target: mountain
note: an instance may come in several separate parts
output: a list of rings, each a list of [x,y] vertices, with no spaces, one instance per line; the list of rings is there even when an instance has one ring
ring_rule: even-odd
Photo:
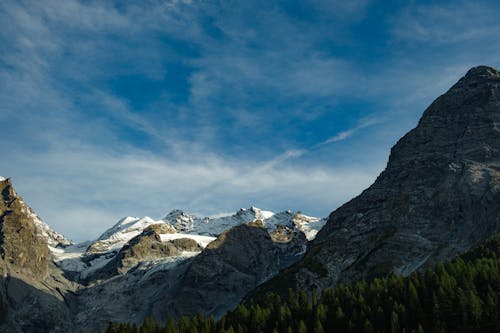
[[[176,210],[159,219],[124,217],[94,241],[74,244],[53,230],[39,218],[14,190],[10,179],[1,179],[0,184],[2,199],[0,203],[0,332],[84,332],[102,329],[111,321],[132,321],[140,324],[148,315],[161,319],[170,314],[178,317],[185,314],[193,315],[197,313],[220,316],[238,304],[248,292],[300,258],[305,252],[309,238],[313,238],[327,220],[288,211],[276,214],[253,207],[222,216],[201,218]]]
[[[372,185],[358,196],[331,213],[325,226],[311,243],[303,259],[261,289],[266,290],[288,286],[300,289],[322,288],[334,286],[338,283],[394,273],[406,275],[463,252],[500,231],[500,73],[493,68],[481,66],[473,68],[444,94],[435,100],[424,113],[417,126],[398,141],[392,149],[387,166]]]
[[[221,217],[200,219],[178,211],[168,214],[169,218],[156,221],[149,219],[125,218],[103,234],[97,241],[123,239],[130,232],[134,237],[115,253],[113,249],[117,245],[113,242],[108,252],[89,253],[92,243],[78,257],[68,258],[62,265],[59,257],[55,262],[60,265],[70,267],[69,262],[82,262],[94,268],[90,271],[84,269],[71,277],[82,284],[71,304],[75,326],[96,330],[105,327],[109,321],[123,321],[141,323],[148,315],[160,319],[172,314],[176,317],[200,313],[219,317],[238,304],[247,293],[301,258],[307,248],[307,237],[299,228],[310,227],[305,231],[309,231],[324,223],[319,219],[289,212],[275,214],[254,208],[242,209],[234,214]],[[198,227],[205,235],[193,234]],[[180,217],[182,221],[181,226],[173,221]],[[219,229],[224,231],[216,236]],[[62,251],[62,256],[69,255]]]
[[[142,238],[144,230],[154,226],[156,235],[161,238],[160,242],[171,242],[177,239],[189,239],[195,241],[199,246],[197,251],[180,251],[170,257],[179,261],[196,255],[220,234],[233,227],[253,221],[260,221],[276,242],[288,242],[292,240],[294,235],[305,235],[301,242],[301,247],[305,246],[308,240],[312,240],[316,235],[319,229],[326,223],[326,219],[321,219],[289,211],[275,213],[252,207],[248,209],[241,208],[237,213],[214,217],[198,217],[179,210],[173,210],[160,220],[155,220],[147,216],[140,218],[127,216],[121,219],[94,241],[55,247],[50,247],[55,259],[55,263],[75,279],[88,282],[108,275],[109,274],[112,259],[116,265],[116,255],[126,247],[129,242],[139,242],[135,238]],[[144,260],[137,258],[137,264]],[[109,273],[103,275],[103,269]],[[114,267],[112,271],[119,272]],[[156,259],[150,256],[150,260]],[[124,272],[120,267],[120,272]]]
[[[0,332],[28,332],[37,331],[67,332],[71,326],[68,320],[70,315],[66,304],[67,296],[76,290],[76,285],[64,277],[62,273],[52,262],[49,244],[65,243],[69,242],[44,224],[13,189],[10,179],[3,178],[0,182],[0,278],[0,307],[3,311],[0,315]]]
[[[393,275],[368,281],[362,280],[322,290],[321,294],[312,291],[309,298],[307,292],[303,290],[298,291],[288,290],[286,295],[280,296],[270,293],[260,300],[241,304],[218,320],[198,316],[176,322],[170,318],[166,323],[156,323],[150,320],[144,322],[139,328],[139,332],[152,332],[151,327],[158,327],[158,332],[196,332],[201,330],[205,332],[238,332],[242,333],[265,332],[445,332],[500,332],[500,314],[499,309],[500,289],[500,234],[479,246],[444,264],[439,263],[422,274],[412,274],[407,277]],[[130,323],[114,323],[107,327],[106,333],[123,332],[136,332]]]

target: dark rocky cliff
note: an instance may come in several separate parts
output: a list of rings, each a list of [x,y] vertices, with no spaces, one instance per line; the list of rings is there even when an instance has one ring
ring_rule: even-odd
[[[35,216],[31,210],[15,192],[9,178],[0,182],[0,191],[1,195],[0,206],[0,297],[2,311],[0,318],[0,332],[30,332],[35,331],[66,332],[70,330],[69,317],[69,310],[66,303],[65,293],[73,291],[76,286],[65,279],[60,271],[52,263],[48,246],[48,238],[36,224],[34,220]]]
[[[482,66],[472,69],[447,92],[434,101],[425,112],[417,127],[405,135],[392,149],[387,166],[374,183],[360,195],[330,214],[328,222],[312,243],[303,259],[272,282],[276,285],[282,284],[298,288],[327,287],[340,282],[386,274],[390,272],[407,274],[441,260],[455,256],[500,231],[500,73],[493,68]]]

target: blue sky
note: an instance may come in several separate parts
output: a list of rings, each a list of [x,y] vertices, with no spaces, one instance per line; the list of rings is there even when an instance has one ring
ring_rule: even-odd
[[[93,238],[124,215],[161,217],[175,207],[202,215],[233,211],[252,205],[271,210],[300,210],[311,215],[324,216],[369,186],[384,168],[392,144],[415,125],[425,108],[473,66],[483,64],[500,68],[500,4],[495,1],[166,1],[5,1],[0,2],[0,135],[2,146],[0,175],[12,177],[16,189],[50,226],[76,240]]]

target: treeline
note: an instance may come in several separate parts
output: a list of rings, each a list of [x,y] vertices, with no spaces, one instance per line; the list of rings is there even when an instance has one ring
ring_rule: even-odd
[[[308,293],[289,291],[286,297],[270,293],[261,301],[239,306],[217,321],[200,315],[191,318],[181,317],[177,322],[170,318],[162,325],[148,318],[139,328],[131,324],[111,323],[105,332],[150,333],[253,333],[360,332],[500,332],[500,235],[480,247],[444,264],[439,264],[422,274],[415,273],[408,277],[397,276],[393,275],[386,278],[377,278],[369,282],[363,280],[353,284],[338,285],[334,288],[325,290],[318,296],[314,290]]]

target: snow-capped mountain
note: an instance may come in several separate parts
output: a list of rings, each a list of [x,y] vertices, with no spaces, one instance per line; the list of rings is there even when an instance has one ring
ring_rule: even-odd
[[[327,219],[321,219],[304,215],[299,212],[295,213],[288,211],[277,213],[267,211],[254,207],[248,209],[242,208],[237,212],[233,214],[221,215],[214,217],[206,217],[200,218],[193,215],[187,214],[180,210],[173,210],[161,220],[171,224],[178,231],[193,234],[216,236],[229,228],[245,223],[260,220],[268,231],[274,231],[278,225],[296,228],[305,233],[308,240],[312,240],[315,236],[317,232],[325,223]]]
[[[199,217],[186,213],[181,210],[173,210],[160,220],[155,220],[147,216],[141,218],[128,216],[121,219],[94,241],[63,247],[50,246],[55,259],[56,264],[65,270],[78,273],[82,278],[86,278],[108,264],[118,253],[125,246],[133,239],[139,236],[148,228],[155,225],[155,231],[159,236],[162,242],[170,242],[177,239],[189,239],[194,240],[202,250],[221,233],[233,227],[243,224],[257,221],[265,227],[270,234],[279,228],[291,231],[295,230],[304,234],[307,240],[312,240],[327,220],[288,211],[275,213],[254,207],[248,209],[243,208],[233,214],[220,215],[213,217]],[[187,253],[181,252],[168,258],[169,263],[174,259],[182,260],[200,253],[201,251],[194,253]]]
[[[279,225],[295,228],[303,232],[308,240],[312,240],[315,236],[317,232],[325,223],[327,219],[321,219],[287,211],[276,214],[272,212],[259,209],[260,208],[252,207],[248,209],[243,208],[233,214],[228,214],[224,216],[210,217],[199,217],[186,213],[181,210],[174,210],[167,214],[163,219],[155,220],[147,216],[141,218],[128,216],[121,219],[113,226],[107,230],[95,241],[88,246],[87,252],[94,254],[105,253],[118,250],[129,241],[140,234],[148,227],[152,225],[161,224],[163,228],[162,234],[178,234],[169,238],[181,236],[192,239],[194,235],[202,236],[209,236],[206,238],[196,238],[202,243],[214,238],[221,233],[235,226],[254,221],[260,220],[269,232],[273,231]]]

